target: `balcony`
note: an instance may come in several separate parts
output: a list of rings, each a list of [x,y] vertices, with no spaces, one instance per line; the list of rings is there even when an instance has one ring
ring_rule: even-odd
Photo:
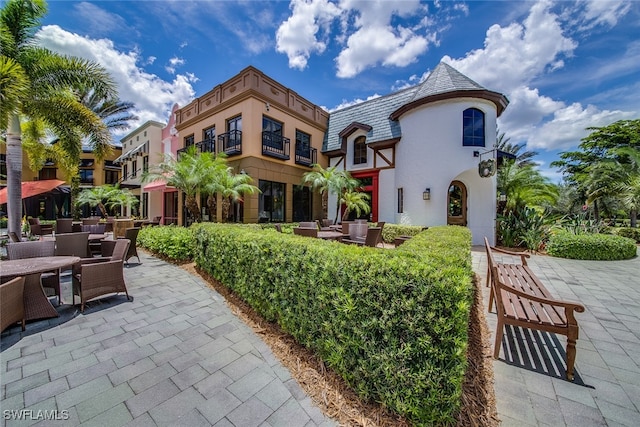
[[[303,145],[296,144],[295,155],[295,163],[301,165],[311,167],[312,165],[317,163],[317,149],[313,148]]]
[[[215,142],[215,138],[210,138],[194,144],[196,152],[202,153],[206,152],[215,153],[216,151]],[[190,147],[187,147],[177,150],[177,155],[179,159],[181,154],[186,152]]]
[[[230,156],[242,154],[242,131],[234,130],[220,135],[219,134],[218,138],[220,146],[219,147],[219,152],[223,152],[227,155]]]
[[[290,140],[278,134],[272,132],[268,132],[264,131],[266,132],[262,132],[262,154],[264,155],[286,160],[290,158],[289,152],[290,150]]]

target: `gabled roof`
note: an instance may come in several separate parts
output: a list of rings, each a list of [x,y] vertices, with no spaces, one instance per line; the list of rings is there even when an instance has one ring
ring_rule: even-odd
[[[400,124],[398,120],[402,114],[422,105],[441,100],[462,97],[472,97],[486,99],[496,104],[498,117],[502,112],[508,103],[507,98],[502,94],[488,90],[447,64],[441,62],[429,75],[425,81],[413,87],[330,113],[329,124],[323,145],[323,152],[338,150],[344,149],[340,135],[348,126],[355,122],[371,126],[371,130],[367,134],[367,144],[401,138]]]

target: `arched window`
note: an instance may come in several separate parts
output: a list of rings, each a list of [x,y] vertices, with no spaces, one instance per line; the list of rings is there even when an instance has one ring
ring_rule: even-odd
[[[366,139],[363,135],[359,137],[354,140],[354,153],[353,164],[367,164],[367,148],[365,143]]]
[[[469,108],[463,112],[463,146],[476,146],[485,147],[485,134],[484,113],[478,109],[474,108]]]

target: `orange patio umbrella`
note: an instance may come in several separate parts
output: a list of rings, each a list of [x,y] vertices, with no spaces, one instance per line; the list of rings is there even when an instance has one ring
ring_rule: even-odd
[[[65,184],[65,181],[59,180],[42,180],[38,181],[31,181],[22,183],[22,199],[23,199],[51,191],[61,185]],[[0,204],[7,203],[7,189],[6,187],[0,190]]]

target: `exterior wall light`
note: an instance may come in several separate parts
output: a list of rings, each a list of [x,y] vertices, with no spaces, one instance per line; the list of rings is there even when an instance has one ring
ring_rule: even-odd
[[[505,193],[501,193],[499,196],[499,201],[502,202],[506,202],[507,198],[506,194]]]
[[[426,188],[424,192],[423,193],[423,200],[430,200],[430,188]]]

